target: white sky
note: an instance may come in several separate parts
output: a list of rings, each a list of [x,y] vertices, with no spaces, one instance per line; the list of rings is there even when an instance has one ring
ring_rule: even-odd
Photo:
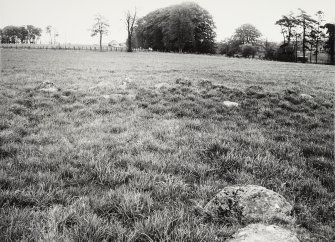
[[[109,35],[103,39],[104,44],[114,39],[123,43],[126,38],[126,29],[123,21],[126,10],[132,10],[136,7],[139,18],[158,8],[164,7],[174,4],[184,2],[183,0],[123,0],[119,1],[107,0],[14,0],[0,0],[0,28],[9,25],[25,25],[30,24],[42,28],[44,33],[46,25],[51,25],[57,29],[60,35],[59,40],[61,43],[68,42],[80,44],[89,44],[98,43],[98,37],[90,37],[89,29],[92,25],[94,16],[99,12],[108,19],[111,26]],[[271,41],[281,41],[282,39],[279,26],[274,25],[275,21],[279,19],[282,15],[301,8],[311,15],[320,10],[325,13],[325,19],[329,22],[335,22],[335,0],[229,0],[195,0],[198,4],[209,11],[212,15],[217,27],[216,31],[218,41],[231,36],[236,28],[245,23],[250,23],[257,27],[263,35],[263,37]],[[48,42],[48,37],[42,35],[42,42]]]

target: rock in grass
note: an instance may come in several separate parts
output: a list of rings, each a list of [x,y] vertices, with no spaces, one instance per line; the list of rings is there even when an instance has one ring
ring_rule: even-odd
[[[198,83],[198,85],[204,88],[209,89],[213,88],[213,83],[210,81],[206,79],[201,79]]]
[[[245,91],[247,95],[248,95],[258,98],[262,98],[266,96],[265,92],[263,88],[263,87],[255,85],[256,86],[251,86],[247,88],[246,89]]]
[[[155,88],[157,89],[168,88],[169,86],[169,84],[164,82],[162,83],[155,84]]]
[[[176,84],[187,86],[191,86],[192,84],[190,80],[186,78],[177,78],[176,80]]]
[[[306,94],[300,94],[300,97],[304,99],[312,99],[314,98],[310,95]]]
[[[223,103],[224,106],[229,107],[238,107],[239,105],[237,102],[225,101]]]
[[[293,223],[294,221],[290,214],[291,214],[292,207],[283,196],[273,191],[260,186],[252,185],[247,185],[245,186],[230,186],[226,187],[213,198],[205,207],[205,213],[214,219],[227,221],[233,223],[253,223],[262,221],[269,222],[278,221],[288,223]]]
[[[120,89],[125,90],[128,88],[129,84],[129,82],[127,81],[123,81],[121,85],[119,87]]]
[[[39,90],[45,92],[53,93],[59,91],[59,90],[54,84],[54,83],[47,81],[41,83],[34,89]]]
[[[241,229],[234,235],[232,239],[228,240],[228,242],[299,242],[299,239],[297,237],[296,233],[287,229],[282,228],[278,226],[274,225],[255,224],[251,224],[251,225]]]
[[[109,95],[103,95],[102,97],[107,100],[111,103],[115,103],[123,101],[134,101],[136,99],[136,95],[132,94],[111,94]]]
[[[111,94],[109,95],[104,95],[104,98],[108,100],[109,100],[110,103],[115,103],[119,102],[123,99],[124,95],[120,94]]]

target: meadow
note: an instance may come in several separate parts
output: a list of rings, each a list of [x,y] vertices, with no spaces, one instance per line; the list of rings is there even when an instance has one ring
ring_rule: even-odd
[[[260,185],[280,193],[293,205],[299,236],[302,241],[335,241],[334,88],[335,66],[287,63],[256,60],[228,58],[217,56],[159,53],[134,53],[51,50],[1,49],[0,118],[0,241],[199,241],[224,241],[245,224],[240,221],[229,221],[207,216],[202,209],[210,199],[225,186],[236,184],[251,184]],[[47,92],[39,88],[42,82],[52,82],[57,90]],[[230,109],[222,104],[226,100],[238,102],[240,107]],[[301,93],[313,96],[313,98],[302,98]]]

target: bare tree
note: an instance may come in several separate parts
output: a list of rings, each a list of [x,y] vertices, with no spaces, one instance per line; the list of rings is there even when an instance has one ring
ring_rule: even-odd
[[[50,36],[50,44],[52,44],[52,33],[53,27],[50,25],[49,24],[46,28],[46,34],[47,32]]]
[[[109,31],[108,29],[110,25],[109,26],[108,22],[102,15],[98,14],[95,18],[94,20],[95,22],[92,27],[91,31],[91,35],[92,37],[98,35],[99,35],[100,52],[101,50],[102,52],[102,37],[103,35],[107,35]]]
[[[127,50],[128,52],[132,52],[132,40],[134,28],[134,26],[136,19],[136,8],[133,14],[129,11],[127,11],[125,19],[127,30],[128,35],[127,42]]]
[[[250,24],[244,24],[235,30],[235,34],[234,37],[235,39],[240,41],[243,44],[252,44],[256,42],[258,38],[262,35],[258,29],[252,25]]]
[[[55,29],[53,31],[53,42],[55,46],[57,42],[56,40],[59,35],[58,31]]]

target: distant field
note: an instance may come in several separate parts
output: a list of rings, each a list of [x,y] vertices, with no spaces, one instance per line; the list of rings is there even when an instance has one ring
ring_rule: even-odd
[[[203,206],[223,187],[234,184],[254,184],[264,186],[283,195],[293,205],[301,239],[308,241],[335,241],[335,233],[334,88],[335,66],[284,63],[244,59],[232,59],[216,56],[152,53],[96,52],[82,51],[1,49],[0,122],[0,241],[224,241],[243,225],[236,221],[223,221],[203,215]],[[45,92],[38,86],[45,81],[54,83],[56,90]],[[231,109],[222,105],[225,100],[238,102],[241,106]],[[300,93],[312,95],[312,99],[301,98]]]

